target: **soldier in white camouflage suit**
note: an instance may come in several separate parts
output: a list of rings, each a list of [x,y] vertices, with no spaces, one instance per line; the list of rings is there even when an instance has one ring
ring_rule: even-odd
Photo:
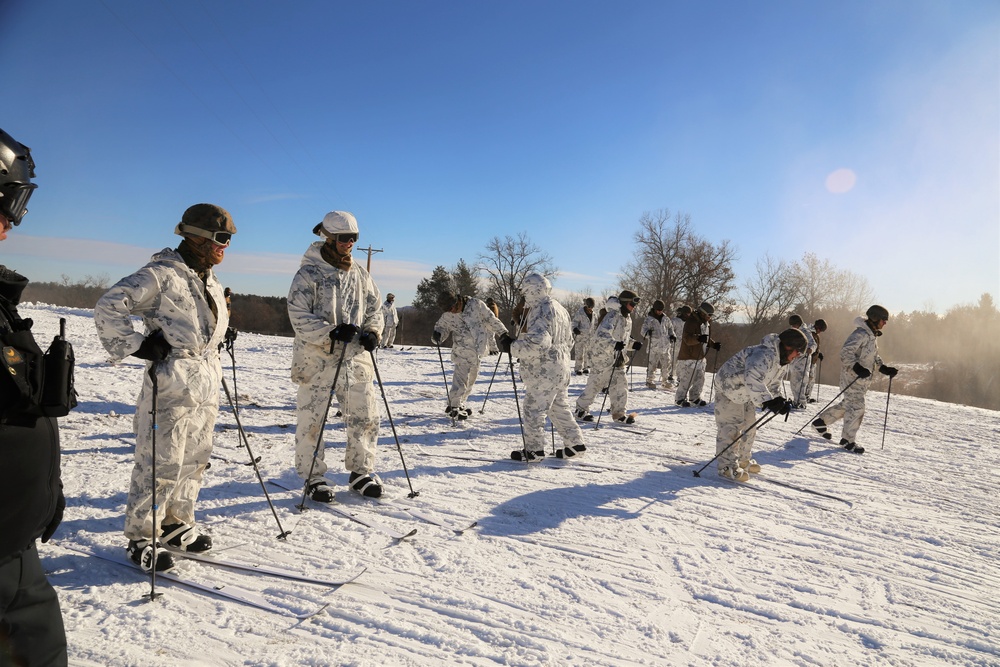
[[[153,388],[150,373],[144,373],[134,421],[136,436],[135,460],[126,508],[125,534],[129,541],[128,552],[132,560],[148,571],[152,566],[153,536],[173,547],[200,553],[211,548],[211,537],[199,533],[195,523],[195,505],[212,449],[222,373],[219,350],[228,335],[232,338],[223,290],[211,267],[220,263],[236,229],[230,214],[216,205],[198,204],[188,208],[174,232],[184,237],[177,250],[163,249],[143,268],[118,282],[95,304],[94,321],[101,341],[114,363],[130,355],[149,361],[156,375],[156,482],[159,525],[154,528],[152,517],[152,416]],[[162,571],[173,566],[173,556],[161,549],[154,567]],[[134,314],[142,318],[145,333],[136,332],[130,319]]]
[[[882,330],[889,318],[888,310],[881,305],[873,305],[866,311],[866,315],[855,320],[856,329],[846,339],[840,354],[841,367],[840,386],[842,393],[841,402],[826,408],[812,423],[817,432],[826,439],[833,438],[828,428],[838,420],[843,419],[841,444],[846,450],[861,454],[865,452],[864,447],[857,445],[855,439],[865,413],[865,395],[870,385],[872,373],[876,370],[892,379],[899,370],[884,364],[878,353],[877,337],[882,336]]]
[[[575,368],[576,375],[587,374],[590,370],[590,350],[597,325],[597,321],[594,315],[595,300],[588,296],[573,316],[572,323],[574,340]]]
[[[368,497],[381,497],[382,483],[374,471],[380,418],[371,351],[377,347],[383,327],[380,293],[368,272],[350,256],[359,234],[356,218],[350,212],[332,211],[312,231],[325,239],[310,245],[292,282],[287,299],[289,317],[295,334],[290,378],[298,385],[295,445],[295,465],[298,475],[306,482],[306,495],[318,502],[335,502],[334,492],[326,480],[325,446],[320,441],[324,416],[333,389],[346,425],[345,468],[349,471],[348,488]]]
[[[452,339],[451,357],[454,367],[446,412],[454,419],[466,419],[472,412],[465,404],[478,375],[481,358],[488,353],[488,339],[507,332],[507,328],[481,299],[453,294],[447,294],[441,299],[440,306],[446,310],[435,324],[432,339],[433,344],[440,346],[450,335]]]
[[[790,327],[802,332],[807,340],[807,347],[804,353],[788,365],[788,376],[790,388],[790,398],[795,408],[804,408],[808,398],[809,377],[812,371],[812,356],[816,350],[816,342],[811,332],[799,315],[793,313],[788,320]]]
[[[780,395],[781,378],[787,365],[803,353],[808,345],[805,336],[798,329],[788,329],[779,334],[768,334],[759,345],[745,348],[734,355],[722,365],[715,375],[716,399],[714,411],[717,425],[717,461],[719,474],[730,479],[746,481],[751,473],[760,473],[760,466],[752,457],[752,448],[757,428],[746,431],[755,423],[755,408],[762,408],[781,414],[787,414],[791,403]]]
[[[563,306],[551,298],[551,283],[540,273],[531,273],[525,277],[522,287],[528,309],[526,330],[513,340],[505,334],[500,338],[500,349],[518,358],[520,362],[520,372],[525,388],[523,418],[525,450],[513,450],[511,457],[521,461],[526,450],[528,462],[538,460],[545,456],[545,416],[549,417],[565,445],[555,453],[558,458],[570,458],[583,453],[586,449],[582,437],[582,433],[569,408],[567,392],[570,378],[570,353],[573,343],[569,314]]]
[[[394,303],[395,298],[394,294],[389,293],[382,307],[382,311],[384,326],[380,346],[384,348],[392,348],[394,342],[398,321],[398,315],[396,307]]]
[[[631,290],[623,290],[618,297],[609,297],[606,306],[607,313],[596,330],[592,347],[593,368],[584,391],[578,398],[575,405],[576,418],[583,421],[593,421],[593,416],[588,412],[598,393],[606,387],[613,420],[632,424],[635,418],[627,413],[628,387],[625,369],[630,351],[626,349],[632,327],[632,313],[639,301],[639,297]],[[637,351],[643,346],[639,341],[632,341],[631,352]]]
[[[677,338],[671,318],[665,316],[664,311],[665,305],[662,300],[655,300],[653,305],[642,325],[641,334],[647,341],[648,358],[646,372],[646,386],[650,389],[656,389],[656,371],[660,369],[660,378],[664,389],[669,388],[669,368],[673,344]]]

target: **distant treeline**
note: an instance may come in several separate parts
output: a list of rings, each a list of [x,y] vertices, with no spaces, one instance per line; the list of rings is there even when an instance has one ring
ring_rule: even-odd
[[[879,341],[880,355],[887,364],[906,366],[893,381],[892,392],[996,410],[1000,410],[1000,315],[990,295],[984,294],[977,305],[957,306],[943,315],[918,311],[893,315]],[[237,330],[269,335],[294,336],[288,317],[285,298],[233,294],[231,323]],[[30,283],[21,300],[78,308],[92,308],[107,289],[107,280],[88,278],[78,284],[46,282]],[[781,319],[752,326],[729,323],[715,323],[712,336],[723,344],[720,352],[710,352],[707,370],[713,371],[744,346],[759,343],[766,333],[779,332],[788,325]],[[820,314],[830,327],[822,337],[821,346],[825,358],[820,367],[822,384],[837,385],[840,371],[839,353],[844,341],[854,328],[855,312],[837,310]],[[400,323],[395,341],[396,346],[428,345],[440,312],[404,307],[398,309]],[[639,329],[646,315],[644,311],[634,315],[634,338],[640,339]],[[888,379],[877,374],[874,388],[885,390]],[[647,358],[642,350],[635,360],[636,366],[644,366]],[[805,318],[810,325],[815,318]]]

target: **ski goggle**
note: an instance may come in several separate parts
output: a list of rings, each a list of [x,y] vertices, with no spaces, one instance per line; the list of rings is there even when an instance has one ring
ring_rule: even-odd
[[[229,245],[231,241],[232,233],[228,232],[220,231],[213,232],[189,225],[180,224],[179,229],[181,233],[210,239],[216,244],[225,247]]]
[[[27,204],[37,184],[10,183],[0,187],[0,213],[15,226],[19,225],[23,217],[27,212]]]
[[[356,233],[344,233],[340,234],[332,234],[327,237],[337,242],[344,243],[353,243],[357,242],[359,235]]]

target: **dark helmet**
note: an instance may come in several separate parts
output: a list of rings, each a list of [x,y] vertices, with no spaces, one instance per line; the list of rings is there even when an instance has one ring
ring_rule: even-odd
[[[628,312],[626,306],[630,304],[637,308],[640,299],[637,294],[630,290],[627,289],[620,292],[618,298],[622,314],[627,316]]]
[[[881,320],[889,320],[889,313],[887,309],[880,305],[872,305],[866,312],[866,316],[868,320],[873,322]]]
[[[715,310],[713,305],[709,302],[705,301],[699,306],[698,310],[704,314],[708,316],[713,316]]]
[[[652,311],[663,311],[665,308],[665,303],[661,300],[658,299],[653,302],[652,307]]]
[[[30,153],[30,149],[14,139],[4,131],[0,129],[0,213],[14,225],[19,225],[27,210],[26,206],[36,185],[29,181],[35,176],[34,169],[35,165]]]
[[[182,236],[195,236],[209,238],[221,245],[228,245],[231,235],[235,234],[237,230],[232,218],[228,211],[216,205],[203,203],[190,206],[183,214],[181,221],[175,226],[175,234]]]
[[[824,319],[821,318],[816,320],[814,324],[814,328],[816,331],[821,333],[826,331],[828,327]]]
[[[803,322],[802,317],[794,313],[789,316],[788,321],[789,325],[793,327],[798,327],[802,326]]]
[[[443,310],[451,310],[454,306],[462,297],[456,292],[445,292],[439,295],[438,306]]]
[[[595,307],[595,301],[592,297],[588,297],[584,299],[584,305],[592,309]]]
[[[778,337],[780,342],[792,350],[796,350],[801,353],[805,353],[807,346],[807,340],[805,334],[800,329],[790,328],[781,332]]]
[[[691,307],[687,304],[683,304],[678,307],[676,312],[679,317],[684,318],[691,315],[693,311]]]

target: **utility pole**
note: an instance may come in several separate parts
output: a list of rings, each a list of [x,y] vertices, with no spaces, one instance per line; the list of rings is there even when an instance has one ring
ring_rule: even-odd
[[[366,248],[360,248],[358,249],[367,252],[367,262],[366,269],[370,274],[371,270],[371,258],[373,253],[383,252],[383,249],[375,249],[370,246]]]

